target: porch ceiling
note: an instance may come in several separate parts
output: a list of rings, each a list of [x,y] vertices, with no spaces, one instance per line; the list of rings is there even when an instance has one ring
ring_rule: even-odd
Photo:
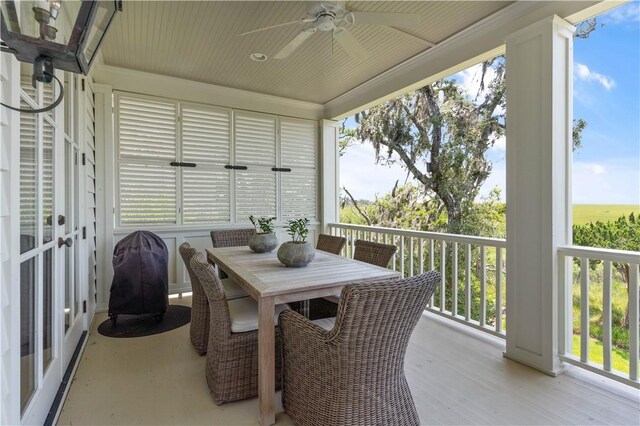
[[[102,47],[104,64],[289,98],[323,104],[427,49],[428,45],[396,32],[386,27],[369,25],[351,25],[349,30],[369,53],[369,58],[358,62],[352,59],[337,45],[332,46],[331,33],[316,33],[288,58],[281,60],[271,59],[281,48],[306,26],[296,24],[282,27],[238,38],[242,32],[304,18],[311,3],[302,1],[290,2],[229,2],[223,1],[185,2],[146,1],[142,2],[125,2],[125,12],[118,15]],[[352,1],[346,3],[347,9],[357,11],[377,11],[418,13],[421,17],[421,27],[410,31],[415,35],[436,44],[512,3],[505,1],[398,1],[394,2]],[[265,62],[253,62],[248,56],[255,52],[262,52],[270,58]]]

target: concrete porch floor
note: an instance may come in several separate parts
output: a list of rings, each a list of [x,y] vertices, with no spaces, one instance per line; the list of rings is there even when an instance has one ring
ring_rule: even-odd
[[[406,373],[422,423],[450,425],[635,424],[640,424],[640,393],[636,390],[574,367],[558,377],[551,377],[503,357],[504,341],[430,314],[425,314],[413,334],[406,359]],[[59,419],[59,425],[162,425],[166,424],[257,425],[257,398],[217,406],[210,396],[204,374],[205,357],[198,356],[190,345],[188,325],[166,333],[142,338],[115,339],[101,336],[96,328],[107,316],[103,313],[96,316],[86,347]],[[277,393],[277,425],[293,424],[283,411]],[[190,297],[170,300],[172,304],[190,304]]]

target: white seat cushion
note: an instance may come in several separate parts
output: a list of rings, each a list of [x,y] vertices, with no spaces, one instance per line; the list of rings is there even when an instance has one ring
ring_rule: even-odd
[[[328,331],[334,328],[336,317],[331,317],[333,318],[326,318],[314,320],[312,322],[318,325],[324,329]]]
[[[239,298],[248,296],[248,294],[242,289],[240,285],[235,282],[230,278],[225,278],[221,280],[227,300],[231,300]]]
[[[231,331],[237,333],[258,330],[258,303],[253,299],[249,297],[245,297],[227,301],[228,305],[231,323]],[[283,311],[288,309],[288,305],[284,304],[275,306],[274,326],[278,324],[278,315]]]
[[[328,296],[325,296],[324,299],[330,302],[337,304],[339,304],[340,298],[341,293],[336,293],[336,294]]]

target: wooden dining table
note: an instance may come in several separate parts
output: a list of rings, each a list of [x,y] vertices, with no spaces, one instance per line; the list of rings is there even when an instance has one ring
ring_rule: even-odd
[[[386,280],[400,278],[399,272],[321,251],[316,251],[315,259],[305,267],[289,268],[280,263],[276,255],[276,250],[270,253],[254,253],[247,247],[207,248],[208,259],[222,269],[254,299],[258,302],[259,310],[258,319],[259,383],[258,388],[259,422],[262,426],[275,424],[275,332],[273,324],[276,304],[305,300],[339,293],[343,286],[353,282]]]

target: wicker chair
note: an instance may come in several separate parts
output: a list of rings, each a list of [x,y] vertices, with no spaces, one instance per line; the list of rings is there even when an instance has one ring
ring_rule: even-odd
[[[286,311],[279,315],[283,346],[283,366],[282,399],[284,409],[297,425],[419,425],[419,419],[404,373],[404,359],[410,336],[440,278],[440,273],[433,271],[412,278],[384,283],[365,283],[346,285],[342,292],[337,318],[329,320],[311,321],[292,311]]]
[[[338,255],[340,254],[343,248],[346,243],[346,238],[324,234],[319,234],[316,249]]]
[[[213,248],[227,247],[249,246],[248,245],[249,238],[256,232],[252,227],[247,229],[232,229],[214,230],[210,232]]]
[[[221,405],[222,403],[255,397],[258,391],[258,336],[257,325],[258,305],[252,298],[244,298],[227,301],[220,281],[213,266],[209,264],[204,254],[198,253],[190,261],[191,268],[200,281],[208,299],[211,320],[206,363],[206,379],[216,404]],[[275,325],[276,351],[276,389],[280,389],[281,379],[281,348],[279,327]],[[276,315],[288,308],[287,305],[276,305]],[[255,322],[247,321],[247,311]],[[274,323],[278,320],[275,316]]]
[[[194,249],[186,242],[179,246],[179,251],[184,263],[190,278],[192,290],[192,308],[190,326],[190,336],[192,344],[197,352],[202,355],[207,352],[209,329],[209,308],[206,295],[198,278],[193,272],[190,265],[191,258],[198,252]],[[231,300],[247,296],[247,294],[234,282],[227,278],[221,280],[227,300]]]
[[[355,241],[355,248],[353,256],[354,259],[378,266],[386,268],[397,250],[397,246],[378,243],[359,239]],[[312,301],[310,309],[311,312],[310,317],[312,319],[323,318],[335,316],[337,312],[337,305],[340,299],[340,295],[336,294]]]
[[[245,228],[241,229],[232,229],[214,230],[210,232],[213,248],[248,246],[249,239],[256,231],[252,228]],[[233,293],[242,296],[248,296],[240,286],[234,283],[230,286],[234,286]],[[220,269],[219,274],[222,279],[228,278],[227,274]],[[226,295],[229,299],[229,294]]]
[[[197,250],[193,249],[189,243],[185,242],[179,246],[179,251],[188,272],[190,278],[192,290],[192,305],[190,327],[190,336],[192,344],[196,351],[201,355],[205,354],[207,350],[209,331],[209,320],[210,316],[208,303],[206,295],[198,278],[193,272],[190,265],[191,258],[197,254]]]
[[[355,241],[355,248],[353,256],[354,259],[378,266],[386,268],[397,250],[397,246],[367,241],[359,239]]]

